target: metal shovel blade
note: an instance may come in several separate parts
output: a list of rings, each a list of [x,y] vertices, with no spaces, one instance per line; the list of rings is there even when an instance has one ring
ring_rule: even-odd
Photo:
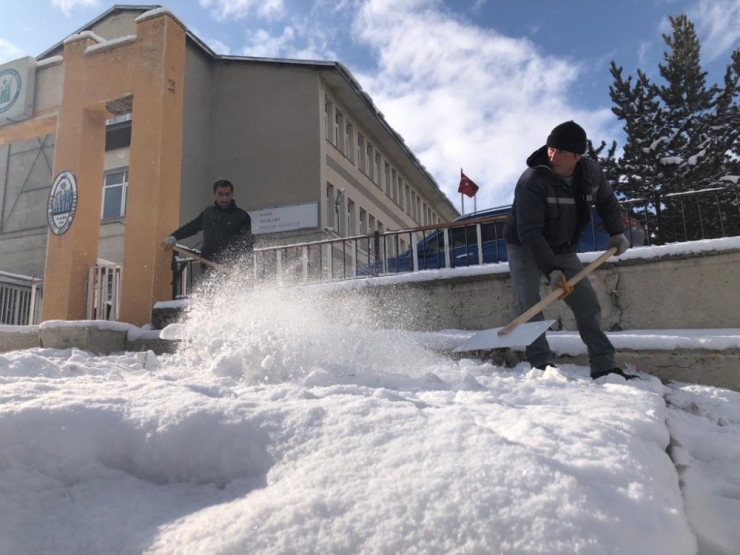
[[[453,350],[453,352],[478,351],[484,351],[502,348],[513,347],[525,347],[530,344],[549,328],[556,320],[546,320],[544,321],[525,323],[519,325],[509,333],[504,335],[499,335],[499,331],[504,327],[495,328],[479,331],[472,337]]]

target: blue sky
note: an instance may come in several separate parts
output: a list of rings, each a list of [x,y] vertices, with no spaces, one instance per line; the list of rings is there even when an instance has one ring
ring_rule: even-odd
[[[477,201],[478,209],[509,203],[528,154],[543,144],[551,127],[571,118],[584,125],[591,139],[622,142],[621,125],[611,113],[609,62],[614,60],[632,75],[639,66],[657,81],[664,45],[660,34],[669,30],[668,16],[686,13],[696,25],[702,46],[702,61],[712,80],[718,80],[730,59],[730,52],[740,46],[740,0],[225,0],[180,0],[162,4],[216,51],[223,54],[340,61],[347,66],[453,202],[461,207],[457,188],[460,167],[481,187]],[[0,28],[0,63],[26,55],[38,55],[114,5],[97,0],[28,0],[3,6],[4,25]]]

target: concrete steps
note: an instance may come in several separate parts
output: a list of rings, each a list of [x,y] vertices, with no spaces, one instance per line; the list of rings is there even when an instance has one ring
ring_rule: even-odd
[[[740,392],[740,330],[657,330],[649,331],[641,330],[625,338],[625,332],[609,334],[617,349],[617,359],[620,364],[630,364],[640,371],[652,374],[664,381],[680,381],[730,389]],[[146,330],[124,323],[101,321],[49,321],[37,326],[0,326],[0,353],[39,347],[61,349],[75,348],[99,355],[107,355],[127,351],[139,352],[151,351],[158,355],[175,352],[178,342],[159,338],[160,330]],[[547,336],[560,364],[588,365],[584,347],[573,333],[555,332]],[[475,332],[454,330],[451,332],[416,332],[421,343],[440,352],[450,353],[455,346]],[[495,363],[513,366],[523,358],[522,349],[484,353],[476,353],[476,357],[490,357]],[[178,320],[181,308],[169,306],[160,311],[156,319],[162,327]],[[640,337],[649,337],[649,341],[640,348]],[[692,337],[691,341],[678,336],[683,332]]]

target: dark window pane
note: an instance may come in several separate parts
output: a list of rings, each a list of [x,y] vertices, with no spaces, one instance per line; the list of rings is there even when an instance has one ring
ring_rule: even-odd
[[[131,142],[131,122],[125,122],[125,123],[109,126],[106,131],[106,137],[105,150],[107,151],[130,146]]]
[[[124,182],[125,172],[117,172],[115,173],[110,173],[105,176],[105,186],[115,185],[119,185]]]
[[[104,189],[103,219],[107,219],[118,218],[122,216],[121,212],[123,187],[110,187]]]

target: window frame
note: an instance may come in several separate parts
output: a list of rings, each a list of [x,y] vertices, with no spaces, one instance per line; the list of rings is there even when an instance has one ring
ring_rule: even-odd
[[[100,221],[111,221],[125,218],[127,206],[127,194],[129,183],[129,166],[110,169],[105,171],[103,177]],[[119,210],[119,215],[106,217],[105,212],[107,192],[112,189],[121,187],[121,196]],[[121,183],[109,184],[107,183],[109,176],[123,174],[123,178]]]

